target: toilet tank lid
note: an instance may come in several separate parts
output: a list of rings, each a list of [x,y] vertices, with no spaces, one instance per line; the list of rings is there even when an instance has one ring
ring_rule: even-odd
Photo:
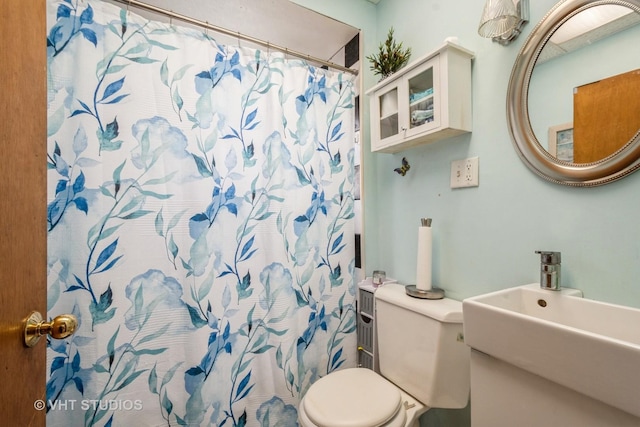
[[[462,302],[447,298],[436,300],[421,299],[408,296],[406,293],[404,284],[391,283],[378,288],[374,294],[376,300],[381,300],[432,318],[441,322],[450,323],[463,323]]]

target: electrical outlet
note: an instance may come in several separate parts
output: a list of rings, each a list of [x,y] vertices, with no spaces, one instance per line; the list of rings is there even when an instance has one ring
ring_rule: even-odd
[[[451,188],[456,188],[475,187],[479,186],[479,157],[474,157],[461,160],[456,160],[451,163],[451,171],[450,184]]]

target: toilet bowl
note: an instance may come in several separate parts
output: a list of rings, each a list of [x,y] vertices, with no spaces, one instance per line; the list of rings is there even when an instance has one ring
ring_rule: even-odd
[[[335,372],[326,376],[314,383],[300,403],[298,411],[299,422],[301,427],[406,427],[416,425],[417,418],[429,409],[380,375],[368,369],[362,368],[351,368]]]
[[[311,385],[301,400],[298,409],[298,420],[301,427],[414,427],[418,425],[419,417],[430,408],[462,408],[467,405],[469,396],[469,365],[470,351],[462,339],[462,303],[446,298],[438,300],[421,300],[406,295],[404,286],[397,284],[387,284],[375,291],[376,324],[380,373],[364,368],[350,368],[332,372]]]

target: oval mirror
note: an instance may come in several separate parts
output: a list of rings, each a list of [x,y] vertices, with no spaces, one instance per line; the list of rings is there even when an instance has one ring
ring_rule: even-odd
[[[509,129],[515,148],[523,162],[538,175],[549,181],[570,186],[593,186],[605,184],[621,178],[640,168],[640,43],[640,0],[564,0],[555,5],[533,30],[520,51],[513,68],[507,95],[507,114]]]

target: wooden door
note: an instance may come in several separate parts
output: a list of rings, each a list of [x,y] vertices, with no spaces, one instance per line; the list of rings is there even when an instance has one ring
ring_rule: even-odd
[[[640,127],[640,69],[639,69],[580,86],[574,90],[574,126],[573,135],[574,163],[587,163],[599,161],[614,153],[631,140]]]
[[[45,426],[45,411],[34,409],[39,405],[36,401],[45,399],[45,360],[46,340],[42,339],[34,348],[25,348],[22,343],[22,322],[33,309],[46,316],[46,92],[45,1],[0,0],[0,93],[0,424],[8,426]]]

